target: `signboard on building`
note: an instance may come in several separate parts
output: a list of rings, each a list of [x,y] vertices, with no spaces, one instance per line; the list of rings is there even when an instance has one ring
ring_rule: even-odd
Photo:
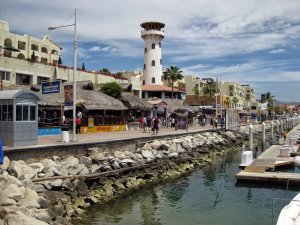
[[[42,82],[42,94],[47,94],[60,93],[60,81],[58,80],[59,81],[47,82]]]
[[[73,84],[65,84],[64,87],[64,105],[66,110],[73,109]]]

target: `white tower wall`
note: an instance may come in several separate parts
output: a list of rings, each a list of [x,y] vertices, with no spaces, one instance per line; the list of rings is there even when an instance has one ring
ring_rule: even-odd
[[[162,63],[161,65],[162,60],[161,41],[164,37],[165,35],[163,31],[160,29],[164,27],[164,23],[154,22],[147,22],[140,25],[144,28],[141,35],[145,42],[144,47],[144,65],[143,74],[146,86],[147,85],[161,85],[163,84],[162,79]],[[154,49],[153,47],[154,44]]]

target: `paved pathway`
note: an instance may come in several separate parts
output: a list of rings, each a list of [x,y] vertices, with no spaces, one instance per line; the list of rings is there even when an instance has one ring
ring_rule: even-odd
[[[123,140],[142,137],[148,137],[153,136],[153,132],[143,132],[140,130],[130,130],[126,131],[104,132],[95,133],[91,133],[77,134],[76,137],[77,140],[76,143],[86,143],[99,142],[104,141]],[[195,124],[189,127],[188,131],[180,129],[181,130],[176,130],[169,128],[162,127],[159,132],[157,136],[158,137],[173,134],[186,134],[196,132],[202,130],[211,130],[213,126],[207,125],[203,127],[197,124]],[[72,141],[73,138],[72,131],[70,131],[70,143],[65,143],[61,142],[61,135],[43,136],[38,136],[38,144],[34,147],[41,146],[52,146],[64,144],[68,145],[69,144],[74,144],[75,142]],[[11,149],[20,148],[20,146],[12,147],[4,146],[4,150],[9,150]],[[24,148],[30,148],[34,146],[24,146]]]

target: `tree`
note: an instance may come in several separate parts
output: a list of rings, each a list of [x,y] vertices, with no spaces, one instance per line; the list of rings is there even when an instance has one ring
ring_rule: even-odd
[[[195,98],[197,101],[198,102],[200,95],[199,88],[200,87],[196,84],[194,88],[193,89],[193,93],[194,91]]]
[[[114,74],[116,78],[123,78],[123,76],[122,72],[118,72]]]
[[[119,98],[121,96],[122,88],[118,83],[114,82],[107,82],[109,83],[105,83],[101,88],[100,91],[103,93],[115,98]]]
[[[85,70],[85,65],[83,61],[82,68],[80,69]]]
[[[218,86],[217,82],[216,82],[212,79],[209,80],[204,84],[203,89],[203,95],[208,97],[210,102],[211,102],[211,106],[214,99],[215,94],[220,90],[218,90]]]
[[[270,117],[271,115],[272,110],[273,112],[273,103],[274,105],[273,101],[274,102],[273,98],[275,97],[271,94],[272,93],[268,91],[265,96],[265,102],[269,103],[267,105],[267,110]]]
[[[240,100],[236,97],[233,97],[232,100],[233,103],[235,108],[236,108],[236,106],[239,101]]]
[[[103,68],[99,70],[100,73],[105,74],[111,74],[111,71],[107,68]]]
[[[230,108],[231,102],[231,101],[230,97],[226,97],[224,101],[225,106],[226,108]]]
[[[183,79],[182,71],[181,71],[179,67],[175,66],[171,66],[171,67],[166,69],[163,73],[163,79],[168,81],[171,86],[172,90],[171,99],[173,99],[173,95],[174,83],[175,82],[179,80]]]
[[[62,60],[61,57],[59,57],[58,62],[59,66],[60,65],[62,64]]]

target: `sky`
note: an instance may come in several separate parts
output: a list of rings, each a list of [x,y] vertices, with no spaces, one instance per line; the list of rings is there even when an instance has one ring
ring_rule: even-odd
[[[300,0],[163,0],[153,0],[149,1],[135,0],[53,0],[49,1],[37,0],[0,0],[0,20],[8,21],[10,25],[10,31],[20,34],[28,34],[39,38],[48,35],[63,47],[62,56],[63,64],[73,66],[73,37],[74,27],[68,27],[50,31],[46,28],[50,26],[66,25],[74,23],[74,12],[77,8],[77,37],[78,41],[77,62],[78,68],[84,63],[87,70],[98,70],[102,68],[108,68],[113,72],[138,70],[142,71],[143,64],[144,42],[141,38],[141,30],[140,23],[148,21],[157,21],[165,23],[165,37],[162,41],[162,51],[163,69],[173,65],[177,66],[182,70],[184,75],[195,75],[201,78],[211,77],[230,82],[235,81],[241,84],[249,84],[255,88],[257,97],[262,93],[271,92],[278,101],[300,101]]]

